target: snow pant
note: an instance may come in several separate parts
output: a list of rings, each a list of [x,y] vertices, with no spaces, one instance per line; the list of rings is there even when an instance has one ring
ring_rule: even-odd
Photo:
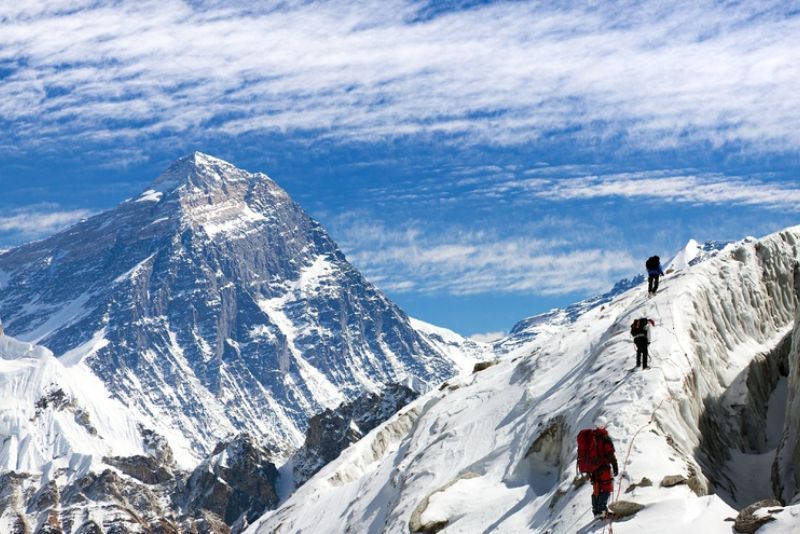
[[[646,337],[642,336],[634,339],[634,343],[636,347],[636,367],[642,366],[642,368],[648,368],[648,342]]]
[[[648,292],[652,294],[656,293],[658,289],[659,283],[659,279],[660,275],[656,275],[650,274],[648,277]]]
[[[592,511],[594,515],[598,515],[603,513],[603,512],[607,511],[607,504],[610,497],[611,492],[599,492],[599,495],[592,495]]]
[[[607,509],[607,504],[613,488],[613,477],[610,466],[606,465],[599,468],[592,474],[591,479],[593,484],[592,503],[592,510],[595,515],[605,512]]]

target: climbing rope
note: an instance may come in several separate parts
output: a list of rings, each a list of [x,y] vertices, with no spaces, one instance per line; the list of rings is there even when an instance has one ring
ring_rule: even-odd
[[[672,335],[675,339],[679,347],[687,361],[690,367],[692,366],[691,361],[688,356],[688,352],[683,345],[680,338],[677,334],[675,328],[674,321],[672,321],[671,325],[665,330]],[[664,324],[665,322],[662,315],[657,301],[654,301],[654,307],[660,321],[660,324]],[[671,299],[666,297],[668,306],[671,310],[672,304]],[[667,294],[666,289],[663,294]]]
[[[620,471],[617,483],[617,489],[613,499],[612,504],[619,502],[619,498],[622,490],[622,482],[623,478],[626,473],[626,467],[629,461],[633,446],[639,434],[645,429],[655,422],[657,413],[661,408],[667,399],[677,400],[673,392],[667,387],[668,395],[662,398],[658,405],[651,413],[649,420],[635,431],[630,440]],[[688,354],[675,330],[674,321],[672,323],[667,330],[675,338],[689,365],[691,371],[691,361],[688,356]],[[608,520],[604,526],[603,533],[613,534],[613,528],[612,521]],[[654,301],[654,306],[661,325],[664,320],[657,302],[658,301]],[[678,366],[670,356],[667,357],[677,368]],[[671,301],[667,297],[667,302],[671,309]]]
[[[656,414],[663,404],[668,398],[675,399],[671,391],[669,396],[663,398],[659,404],[651,413],[650,419],[645,424],[638,428],[631,438],[629,445],[618,476],[617,489],[616,494],[611,504],[617,503],[621,494],[622,482],[625,471],[625,467],[628,463],[632,450],[633,444],[640,433],[654,422]],[[608,533],[613,534],[613,527],[611,521],[608,521],[604,526],[603,533],[606,533],[606,527],[608,527]]]

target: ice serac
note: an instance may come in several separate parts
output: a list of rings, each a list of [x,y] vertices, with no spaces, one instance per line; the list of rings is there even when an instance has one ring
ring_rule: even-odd
[[[456,366],[450,357],[411,326],[408,317],[350,265],[332,239],[272,180],[262,173],[249,173],[212,156],[196,153],[177,161],[142,194],[47,239],[0,254],[0,269],[4,277],[0,293],[0,314],[10,335],[47,346],[67,365],[84,364],[98,376],[115,397],[141,418],[172,432],[169,436],[177,461],[188,468],[211,451],[218,442],[246,431],[280,456],[302,445],[308,417],[391,383],[408,383],[421,390],[454,374]]]
[[[616,480],[612,508],[634,514],[613,525],[614,531],[663,533],[686,532],[731,533],[733,517],[739,526],[768,521],[763,533],[796,533],[800,514],[796,485],[798,423],[796,318],[799,292],[800,226],[759,239],[731,243],[699,262],[693,261],[664,278],[659,294],[649,299],[644,284],[622,284],[615,293],[577,305],[572,315],[563,310],[523,323],[498,349],[506,355],[483,371],[449,380],[441,388],[421,396],[340,454],[273,512],[252,527],[251,533],[416,532],[530,532],[560,534],[603,530],[590,516],[591,485],[575,477],[576,435],[602,414],[608,419],[622,473]],[[644,315],[654,320],[650,370],[632,370],[635,358],[629,332],[631,321]],[[784,507],[775,502],[773,464],[781,476]]]
[[[800,500],[800,306],[798,306],[795,318],[795,325],[791,340],[791,350],[788,359],[787,414],[773,469],[773,481],[776,497],[786,502],[795,502]],[[793,275],[797,301],[800,302],[800,264],[796,264]]]

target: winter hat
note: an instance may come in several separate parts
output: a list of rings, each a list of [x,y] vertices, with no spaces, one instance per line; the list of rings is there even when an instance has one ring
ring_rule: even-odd
[[[594,426],[597,428],[606,428],[608,425],[608,420],[605,416],[601,415],[600,415],[595,419]]]

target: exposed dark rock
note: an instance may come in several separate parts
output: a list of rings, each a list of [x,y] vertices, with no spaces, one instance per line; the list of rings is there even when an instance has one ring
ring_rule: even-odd
[[[695,469],[692,465],[688,465],[689,475],[686,482],[688,486],[693,493],[698,496],[704,496],[708,494],[708,489],[705,483],[698,475]]]
[[[250,523],[268,509],[274,508],[279,503],[275,487],[279,472],[270,460],[269,452],[253,443],[252,437],[244,433],[221,447],[217,447],[218,452],[202,463],[194,470],[188,482],[186,502],[189,511],[207,511],[222,519],[226,524],[231,525],[243,517]]]
[[[174,479],[173,473],[157,459],[151,456],[146,456],[138,455],[129,457],[107,457],[103,458],[104,462],[117,468],[125,474],[147,484],[160,484]]]
[[[91,520],[84,523],[77,528],[75,534],[104,534],[100,526],[94,521]]]
[[[651,487],[653,484],[651,480],[647,477],[643,477],[638,483],[633,483],[625,490],[626,494],[631,492],[638,487]]]
[[[661,481],[660,486],[666,488],[673,487],[678,485],[687,484],[687,478],[682,475],[666,475]]]
[[[754,534],[761,526],[776,519],[771,514],[782,511],[781,503],[774,499],[767,499],[752,504],[740,511],[735,520],[734,527],[734,531],[744,534]],[[755,514],[759,509],[769,508],[768,513],[757,517]]]
[[[368,393],[352,402],[343,404],[333,410],[327,410],[311,418],[304,445],[294,456],[294,474],[296,483],[304,482],[325,465],[336,458],[346,448],[393,415],[404,406],[416,398],[419,394],[403,385],[391,384],[379,393]]]
[[[497,361],[492,360],[490,361],[486,361],[478,362],[474,365],[473,372],[474,373],[480,372],[489,368],[497,364]]]
[[[412,532],[424,534],[434,534],[444,529],[448,525],[448,521],[437,521],[422,525],[416,530],[412,531]]]
[[[35,406],[37,409],[37,413],[48,408],[57,411],[66,409],[66,408],[74,406],[74,399],[72,399],[60,388],[49,391],[49,392],[36,401]]]
[[[645,506],[634,502],[621,500],[609,504],[609,508],[614,515],[615,520],[627,518],[631,517],[641,510],[645,508]]]

